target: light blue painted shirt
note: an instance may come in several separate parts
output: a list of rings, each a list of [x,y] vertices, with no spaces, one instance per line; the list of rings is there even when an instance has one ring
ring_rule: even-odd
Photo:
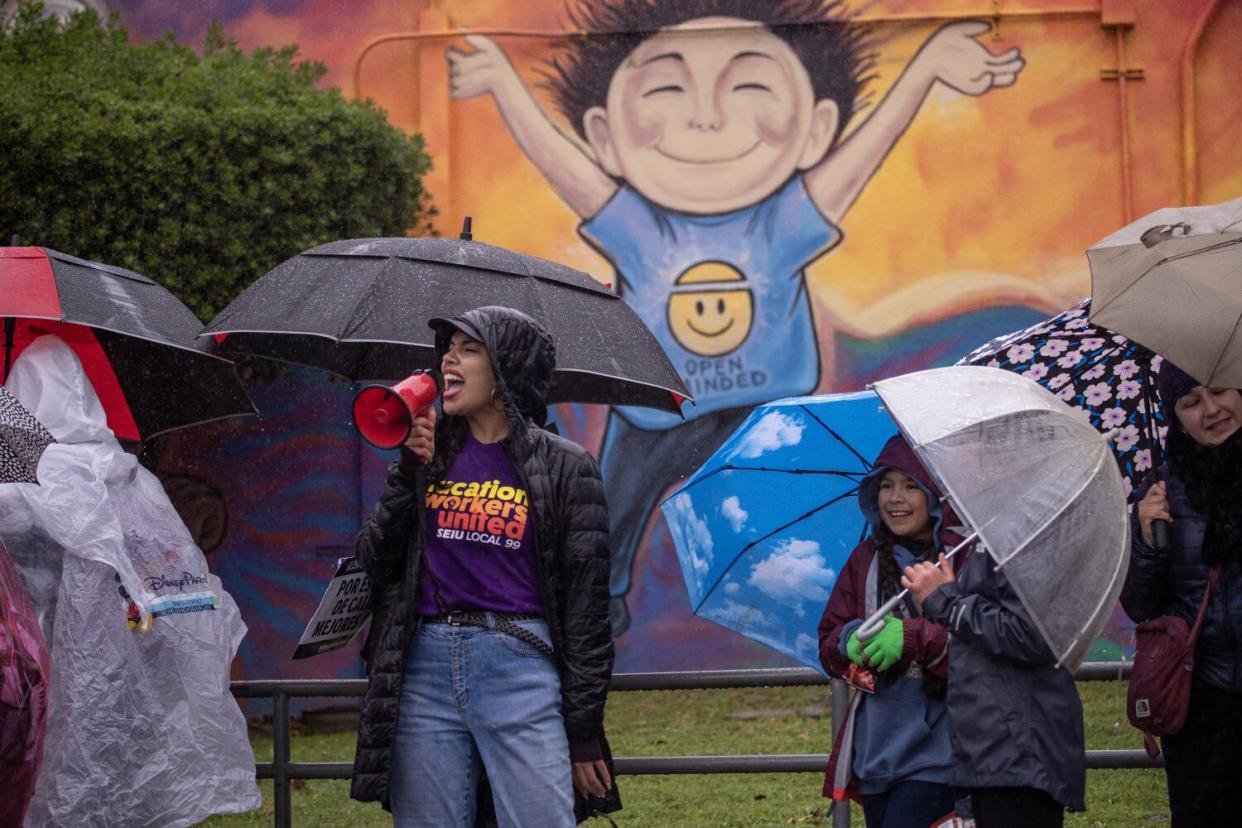
[[[615,265],[624,298],[657,337],[698,403],[684,406],[687,419],[731,407],[747,406],[813,391],[819,380],[818,350],[804,275],[805,267],[840,242],[841,232],[817,211],[799,175],[771,195],[750,207],[722,214],[703,216],[673,212],[650,201],[623,185],[599,213],[580,227],[581,235]],[[670,322],[670,301],[679,294],[692,294],[680,307],[700,310],[711,323],[744,325],[745,319],[731,312],[736,304],[749,302],[752,309],[750,328],[744,339],[726,353],[684,334],[681,341]],[[620,414],[640,429],[665,430],[682,422],[677,415],[638,407],[618,407]],[[728,319],[716,315],[719,302],[727,297],[730,311]]]

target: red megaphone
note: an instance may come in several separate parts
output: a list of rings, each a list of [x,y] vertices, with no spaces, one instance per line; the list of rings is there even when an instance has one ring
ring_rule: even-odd
[[[409,438],[413,419],[432,404],[440,392],[439,376],[433,371],[419,371],[392,387],[377,384],[365,387],[358,392],[353,401],[353,422],[360,434],[368,442],[379,449],[392,449],[400,446]]]

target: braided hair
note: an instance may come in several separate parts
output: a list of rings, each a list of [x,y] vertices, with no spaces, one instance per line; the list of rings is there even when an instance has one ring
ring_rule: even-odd
[[[1182,482],[1190,504],[1208,522],[1200,554],[1207,565],[1221,565],[1242,553],[1242,429],[1236,432],[1217,447],[1202,446],[1194,440],[1176,423],[1167,435],[1167,454],[1170,467]]]
[[[882,521],[872,532],[878,569],[878,586],[879,590],[878,603],[882,604],[890,599],[899,592],[901,574],[893,548],[897,538]]]
[[[904,548],[924,560],[935,560],[939,548],[936,537],[926,544],[895,535],[882,520],[873,528],[872,535],[877,565],[878,604],[883,604],[900,592],[901,570],[897,563],[894,547],[899,541]],[[921,675],[924,694],[930,698],[943,699],[947,692],[947,680],[924,670]],[[904,603],[899,606],[899,612],[905,613]],[[933,498],[929,495],[929,505]]]

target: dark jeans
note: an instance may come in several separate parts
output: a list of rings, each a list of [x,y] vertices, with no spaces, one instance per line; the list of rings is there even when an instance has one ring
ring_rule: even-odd
[[[949,785],[920,781],[899,782],[883,794],[863,795],[863,809],[867,828],[926,828],[934,821],[952,812],[958,791]]]
[[[620,635],[629,625],[623,599],[630,589],[634,558],[654,508],[667,489],[699,468],[750,414],[751,408],[733,408],[706,414],[664,431],[640,430],[614,411],[610,413],[600,457],[600,465],[610,513],[611,568],[610,593],[613,598],[611,613],[614,635]]]
[[[977,828],[1058,828],[1063,825],[1064,807],[1043,790],[1024,787],[991,787],[970,789],[971,807]]]
[[[1242,789],[1242,697],[1195,681],[1192,687],[1186,723],[1180,733],[1161,739],[1165,758],[1172,828],[1213,828],[1239,825],[1238,796]]]

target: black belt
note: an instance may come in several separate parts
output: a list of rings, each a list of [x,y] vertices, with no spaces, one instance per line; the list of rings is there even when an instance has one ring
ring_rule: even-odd
[[[528,643],[545,656],[553,658],[554,654],[550,646],[536,634],[514,623],[518,621],[543,620],[543,616],[535,613],[506,613],[491,611],[465,610],[467,611],[454,611],[439,615],[421,617],[422,623],[445,623],[455,626],[474,626],[492,629]]]

